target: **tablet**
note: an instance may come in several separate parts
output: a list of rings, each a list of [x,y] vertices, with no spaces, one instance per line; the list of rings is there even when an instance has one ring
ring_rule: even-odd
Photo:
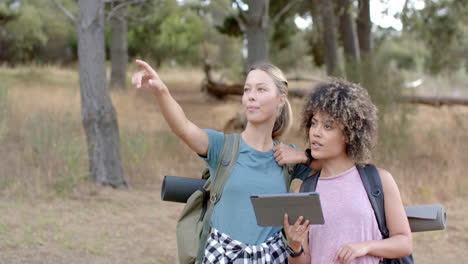
[[[289,217],[290,224],[294,224],[299,216],[303,216],[305,220],[309,220],[311,224],[323,224],[324,220],[319,197],[319,193],[315,192],[309,192],[305,193],[289,193],[279,194],[257,195],[251,195],[250,197],[255,213],[258,226],[283,226],[284,214],[287,213]]]

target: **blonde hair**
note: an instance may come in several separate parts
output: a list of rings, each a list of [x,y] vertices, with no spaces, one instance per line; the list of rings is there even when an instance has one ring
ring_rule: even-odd
[[[255,65],[250,68],[248,72],[255,70],[260,70],[268,74],[272,79],[274,83],[277,88],[280,95],[285,95],[285,104],[280,111],[280,113],[275,122],[273,128],[272,135],[273,139],[277,139],[284,135],[289,129],[292,125],[293,121],[292,109],[290,103],[288,99],[288,82],[282,71],[277,67],[272,64],[263,62]]]

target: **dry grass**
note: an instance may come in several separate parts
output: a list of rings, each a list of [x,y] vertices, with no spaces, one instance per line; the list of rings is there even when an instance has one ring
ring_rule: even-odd
[[[179,175],[198,177],[204,163],[170,132],[151,96],[144,91],[131,89],[111,93],[118,116],[124,170],[131,189],[127,191],[99,188],[87,182],[88,177],[85,140],[80,117],[78,78],[75,71],[51,67],[37,68],[24,67],[15,69],[0,68],[1,89],[8,90],[7,98],[0,97],[0,204],[0,263],[175,263],[175,220],[183,205],[161,202],[159,196],[160,183],[164,175]],[[391,133],[392,137],[380,138],[388,143],[382,145],[376,163],[390,171],[397,179],[405,204],[442,203],[448,207],[450,228],[446,231],[415,234],[415,257],[425,263],[461,261],[468,244],[467,210],[461,210],[468,199],[468,181],[464,174],[468,169],[468,159],[464,152],[468,144],[468,107],[447,107],[437,108],[418,106],[410,112],[407,126],[409,134],[407,138],[403,134]],[[239,109],[240,97],[232,97],[224,101],[218,101],[202,95],[197,89],[203,75],[199,72],[176,69],[161,69],[160,73],[191,120],[202,127],[221,130],[225,124]],[[302,147],[304,142],[297,123],[285,140]],[[296,120],[299,118],[302,101],[294,98],[292,102]],[[433,243],[438,246],[431,249]]]
[[[400,186],[403,198],[408,203],[426,203],[449,200],[458,197],[468,197],[468,180],[464,175],[468,167],[468,158],[465,154],[468,144],[468,107],[446,107],[436,108],[425,106],[418,106],[409,114],[407,124],[410,137],[399,145],[401,151],[393,152],[389,155],[383,151],[379,154],[379,159],[393,174]]]

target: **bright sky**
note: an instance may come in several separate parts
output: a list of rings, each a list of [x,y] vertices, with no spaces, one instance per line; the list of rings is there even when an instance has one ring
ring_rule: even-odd
[[[394,16],[401,11],[406,0],[370,0],[370,7],[371,19],[373,23],[385,28],[393,27],[394,29],[399,31],[402,29],[402,25],[401,21]],[[304,18],[296,16],[295,21],[296,25],[300,28],[306,28],[311,26],[312,21],[310,17]],[[424,0],[409,0],[410,8],[420,9],[424,8]],[[384,13],[388,7],[386,15]]]

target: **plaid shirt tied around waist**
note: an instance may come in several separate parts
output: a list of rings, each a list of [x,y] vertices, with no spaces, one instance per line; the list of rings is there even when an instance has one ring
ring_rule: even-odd
[[[281,232],[276,233],[265,242],[257,245],[248,245],[232,238],[214,228],[213,227],[207,241],[207,246],[205,249],[205,256],[201,264],[278,264],[287,263],[288,255],[286,251],[286,247],[282,239]]]

